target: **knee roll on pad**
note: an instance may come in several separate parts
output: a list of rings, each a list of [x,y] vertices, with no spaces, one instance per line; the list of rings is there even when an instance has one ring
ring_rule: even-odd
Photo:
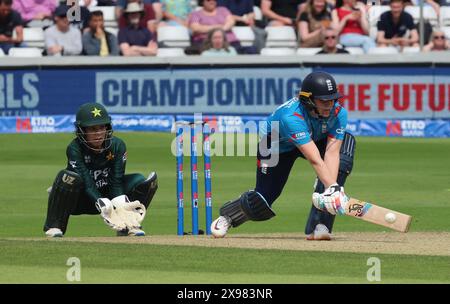
[[[228,202],[221,207],[220,211],[220,215],[230,217],[232,221],[231,224],[234,228],[238,226],[249,220],[256,221],[262,221],[267,220],[275,216],[274,212],[270,207],[262,196],[258,192],[251,190],[243,194],[236,200]]]
[[[152,172],[147,179],[136,186],[132,191],[129,197],[133,200],[138,199],[147,209],[154,196],[158,188],[158,183],[157,176],[156,172]]]

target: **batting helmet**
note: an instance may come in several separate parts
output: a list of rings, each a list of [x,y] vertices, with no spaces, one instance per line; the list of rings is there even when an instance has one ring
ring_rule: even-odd
[[[76,114],[76,120],[74,124],[76,129],[76,134],[78,139],[89,148],[98,152],[100,152],[110,147],[113,130],[112,132],[111,118],[108,113],[106,109],[103,105],[96,103],[86,103],[81,105]],[[86,139],[86,135],[85,128],[87,127],[98,126],[101,125],[105,125],[107,130],[104,143],[102,149],[95,149],[91,147],[88,143]]]
[[[331,75],[325,72],[320,71],[316,71],[311,73],[306,76],[302,83],[301,91],[299,94],[299,100],[310,110],[317,109],[314,101],[315,99],[326,100],[336,100],[344,96],[338,92],[335,80]]]

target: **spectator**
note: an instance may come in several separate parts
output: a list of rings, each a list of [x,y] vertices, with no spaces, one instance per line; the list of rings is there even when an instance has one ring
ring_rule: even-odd
[[[61,1],[59,6],[55,10],[61,9],[60,10],[64,9],[69,12],[69,16],[68,16],[70,24],[75,27],[76,27],[80,30],[83,31],[87,30],[90,13],[89,9],[83,6],[79,6],[79,15],[76,14],[76,10],[70,10],[72,6],[73,5],[67,5],[65,1]]]
[[[335,30],[331,28],[328,28],[323,31],[323,37],[324,41],[323,45],[323,49],[316,54],[350,54],[347,50],[340,48],[337,47],[337,39],[338,37]]]
[[[261,0],[261,9],[263,16],[268,19],[268,26],[295,26],[297,18],[299,12],[303,10],[304,4],[307,0],[292,0],[288,1],[284,0]]]
[[[118,43],[116,36],[109,32],[105,30],[104,25],[104,20],[102,11],[93,11],[90,16],[89,25],[89,30],[85,32],[82,38],[83,46],[83,51],[85,55],[94,56],[115,56],[119,55]]]
[[[299,30],[298,30],[301,41],[300,47],[319,47],[323,46],[324,42],[322,35],[325,29],[329,27],[331,23],[331,15],[327,8],[326,0],[309,0],[304,11],[300,15]]]
[[[235,21],[235,26],[247,26],[251,27],[255,35],[255,41],[253,46],[258,54],[263,47],[264,49],[267,34],[265,30],[256,26],[255,15],[253,8],[255,4],[253,0],[218,0],[218,7],[222,6],[227,8],[231,13]]]
[[[14,0],[12,8],[18,12],[19,12],[22,18],[25,25],[29,27],[47,27],[53,25],[52,15],[56,7],[56,0]]]
[[[18,46],[22,43],[23,39],[23,32],[22,19],[19,13],[12,9],[12,0],[0,0],[0,47],[6,55],[9,53],[10,48]],[[14,31],[17,37],[13,38],[13,35]]]
[[[61,56],[62,55],[77,55],[81,54],[82,50],[82,41],[81,34],[80,30],[74,27],[71,27],[69,21],[67,17],[67,6],[63,6],[63,5],[56,8],[54,15],[54,19],[55,23],[54,25],[46,29],[44,33],[45,37],[45,43],[47,55]]]
[[[236,51],[233,47],[229,45],[226,39],[226,33],[221,29],[214,29],[209,32],[207,37],[205,41],[203,51],[201,55],[204,56],[224,56],[237,55]]]
[[[162,13],[161,3],[157,2],[153,3],[146,3],[146,0],[142,1],[143,0],[127,0],[127,4],[133,3],[137,3],[143,7],[143,14],[140,23],[141,27],[147,27],[150,32],[156,35],[158,25],[160,20],[159,14]],[[119,19],[119,28],[123,28],[127,27],[128,23],[127,19],[125,15],[121,9],[121,15]],[[161,8],[161,12],[157,11]],[[116,12],[117,14],[117,9]]]
[[[335,28],[340,35],[340,43],[345,46],[354,47],[362,47],[366,53],[371,48],[377,47],[374,41],[369,35],[369,26],[365,6],[364,4],[355,0],[343,0],[343,5],[334,9],[332,12],[332,27]]]
[[[118,37],[120,50],[124,56],[153,56],[157,54],[157,45],[153,38],[152,34],[146,26],[142,26],[140,22],[144,13],[142,6],[138,2],[133,2],[128,4],[124,14],[128,22],[128,26],[119,30]]]
[[[442,30],[438,29],[437,29],[435,30],[434,30],[431,36],[430,43],[425,46],[424,46],[423,50],[424,52],[437,51],[449,51],[450,49],[450,44],[449,40],[446,39],[445,34]]]
[[[183,26],[188,27],[188,19],[189,15],[192,11],[191,2],[190,0],[161,0],[163,14],[164,20],[164,25],[175,26]]]
[[[383,13],[380,17],[380,19],[377,24],[377,43],[379,47],[393,46],[402,48],[406,46],[419,46],[419,36],[414,24],[413,17],[403,9],[403,0],[391,0],[390,5],[391,10]]]
[[[224,7],[217,7],[217,0],[204,0],[202,9],[192,12],[189,17],[188,21],[189,27],[193,33],[192,40],[192,47],[187,50],[190,53],[199,53],[206,38],[209,32],[214,29],[223,29],[226,33],[227,42],[234,47],[239,52],[241,47],[237,38],[231,30],[235,23],[235,21],[230,11]]]

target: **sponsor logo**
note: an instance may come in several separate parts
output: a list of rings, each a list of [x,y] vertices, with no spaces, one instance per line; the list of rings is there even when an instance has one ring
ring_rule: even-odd
[[[348,206],[348,213],[353,216],[359,217],[363,217],[368,211],[372,206],[370,203],[355,203]]]
[[[387,121],[386,130],[386,136],[393,136],[416,137],[424,137],[425,135],[426,122],[423,120],[405,120],[399,121],[397,120]]]
[[[338,128],[337,130],[336,128],[336,133],[339,134],[344,134],[345,130],[345,128]]]
[[[329,79],[327,79],[326,82],[328,90],[329,91],[333,91],[333,85],[331,80]]]
[[[31,122],[30,118],[26,118],[22,119],[21,118],[17,118],[16,121],[16,132],[30,132],[32,131]]]
[[[91,158],[90,155],[85,155],[84,157],[84,161],[86,164],[91,162]]]
[[[70,176],[66,174],[64,174],[62,178],[62,181],[67,184],[69,185],[73,185],[73,184],[75,180],[75,178]]]
[[[305,132],[300,132],[296,133],[290,136],[294,139],[296,139],[296,140],[305,138],[307,135],[307,133]]]
[[[127,158],[127,152],[125,152],[122,157],[122,161],[125,162],[126,162]]]

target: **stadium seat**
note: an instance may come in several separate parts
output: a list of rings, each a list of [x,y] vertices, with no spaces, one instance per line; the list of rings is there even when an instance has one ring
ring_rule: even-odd
[[[236,26],[232,28],[232,31],[238,39],[240,41],[241,45],[245,47],[252,46],[254,42],[255,38],[254,32],[253,31],[251,27],[247,26]]]
[[[183,48],[159,48],[157,53],[157,57],[177,57],[186,56],[186,55]]]
[[[33,27],[35,28],[23,28],[23,40],[26,46],[29,47],[33,47],[42,48],[42,50],[45,46],[45,43],[44,30],[41,28]]]
[[[115,14],[115,6],[94,6],[96,7],[91,7],[88,9],[92,12],[93,11],[101,11],[103,12],[104,22],[104,26],[106,27],[110,27],[117,28],[118,26],[117,19],[116,21]]]
[[[190,38],[189,31],[186,27],[182,26],[160,26],[158,28],[157,35],[158,43],[162,44],[164,48],[165,47],[179,47],[184,48],[190,46]]]
[[[295,49],[291,48],[280,48],[273,47],[269,48],[265,48],[261,49],[261,55],[266,56],[291,56],[295,55]]]
[[[423,9],[423,15],[424,19],[429,21],[431,25],[437,25],[438,23],[438,18],[436,13],[432,7],[430,6],[424,6]],[[405,11],[411,14],[413,18],[415,23],[418,23],[420,18],[420,7],[418,6],[405,6]]]
[[[402,51],[402,53],[419,53],[420,51],[420,47],[404,47]]]
[[[267,34],[266,47],[278,47],[283,48],[290,47],[295,48],[297,45],[297,39],[296,34],[293,27],[287,26],[269,26],[265,28]]]
[[[450,26],[450,6],[442,6],[440,9],[440,26]]]
[[[376,47],[368,50],[368,54],[374,54],[378,55],[389,54],[397,54],[399,53],[397,49],[398,48],[392,47]]]
[[[443,27],[441,28],[443,32],[444,32],[447,39],[448,40],[450,40],[450,26],[445,26],[447,27]]]
[[[29,47],[17,48],[14,47],[9,50],[9,56],[12,57],[42,57],[42,50],[38,48],[33,47]]]
[[[377,22],[378,22],[381,15],[383,13],[390,10],[390,6],[388,5],[374,5],[369,8],[368,12],[369,24],[371,27],[375,26],[376,28]]]
[[[370,26],[369,31],[369,35],[372,39],[376,40],[377,35],[378,31],[377,27],[375,26]]]
[[[352,55],[360,55],[364,54],[364,50],[362,48],[358,47],[346,47],[345,50],[346,50]]]
[[[309,56],[316,55],[320,50],[321,52],[322,48],[298,48],[296,54],[302,56]]]

